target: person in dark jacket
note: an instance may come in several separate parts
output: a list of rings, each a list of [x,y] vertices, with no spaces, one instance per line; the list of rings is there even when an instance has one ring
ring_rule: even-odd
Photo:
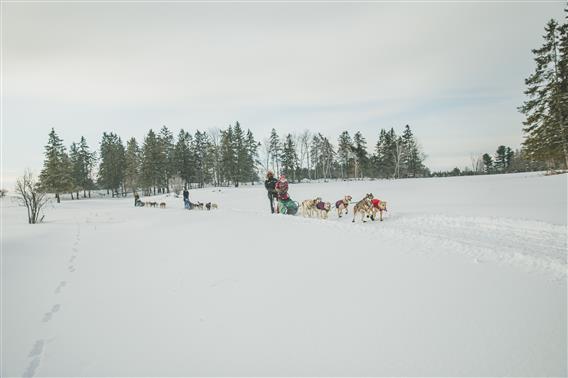
[[[189,193],[186,187],[183,192],[184,208],[186,209],[190,209],[191,207],[191,203],[189,199]]]
[[[271,213],[274,213],[274,200],[276,196],[276,190],[275,188],[277,181],[272,171],[268,171],[266,176],[265,185],[270,204]]]

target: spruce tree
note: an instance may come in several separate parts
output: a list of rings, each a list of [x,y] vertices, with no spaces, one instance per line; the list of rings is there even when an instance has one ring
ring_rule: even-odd
[[[337,152],[338,160],[340,165],[341,173],[341,177],[344,179],[349,177],[349,169],[353,154],[352,155],[353,145],[350,135],[347,131],[343,131],[340,135],[338,141],[338,147]]]
[[[322,171],[321,168],[322,164],[321,159],[321,146],[322,142],[320,136],[322,135],[318,133],[318,134],[313,135],[310,145],[310,156],[314,173],[313,178],[316,179],[322,177],[317,174]]]
[[[43,168],[40,174],[40,184],[43,190],[50,193],[54,193],[59,204],[60,202],[60,194],[70,190],[72,190],[72,181],[70,165],[68,159],[65,148],[61,139],[58,137],[53,128],[49,134],[48,144],[45,147],[45,158]]]
[[[366,176],[369,160],[367,149],[366,140],[361,133],[357,131],[354,136],[353,141],[353,151],[355,158],[355,177],[362,178]]]
[[[234,184],[237,188],[240,182],[247,181],[248,179],[248,169],[247,165],[249,164],[248,154],[248,150],[245,141],[245,135],[238,121],[237,121],[233,129],[233,143],[235,154],[235,168],[236,170],[234,178]]]
[[[255,139],[253,133],[247,129],[246,138],[247,159],[246,168],[246,179],[252,183],[259,180],[257,169],[258,161],[258,151],[259,143]]]
[[[279,174],[280,168],[281,146],[279,137],[275,129],[273,128],[270,135],[269,140],[269,152],[270,160],[272,164],[272,170],[276,172],[277,176]]]
[[[95,188],[93,177],[93,169],[96,162],[96,155],[95,151],[91,152],[89,147],[87,144],[86,139],[82,136],[79,143],[79,159],[81,163],[81,174],[79,186],[83,191],[83,198],[86,198],[86,192],[88,191],[90,199],[90,191]]]
[[[140,182],[141,166],[141,152],[136,140],[133,136],[129,141],[128,139],[125,155],[125,161],[124,178],[125,186],[133,192],[137,192],[138,187]]]
[[[99,167],[99,181],[104,188],[111,191],[113,197],[119,195],[119,189],[124,193],[124,178],[125,156],[125,150],[120,137],[112,132],[108,134],[105,132],[101,141],[100,154],[101,159]]]
[[[568,167],[568,138],[567,121],[568,95],[566,77],[566,27],[558,27],[558,23],[554,20],[550,20],[545,28],[544,43],[541,48],[532,50],[535,57],[536,67],[535,72],[528,77],[525,81],[527,88],[524,93],[528,98],[519,109],[525,116],[524,124],[525,140],[523,144],[526,152],[535,160],[546,160],[557,163],[561,162]]]
[[[485,173],[491,173],[493,170],[493,160],[491,156],[489,154],[485,153],[482,157],[482,160],[484,165],[484,169]]]
[[[501,145],[497,148],[494,161],[494,168],[499,172],[504,172],[506,168],[506,161],[507,157],[506,156],[507,150],[505,146]]]
[[[298,158],[296,152],[296,147],[291,134],[287,134],[283,147],[282,152],[282,159],[281,157],[282,165],[282,172],[292,179],[292,181],[296,181],[296,177],[295,177]]]
[[[158,138],[158,143],[160,151],[160,157],[158,163],[161,174],[160,177],[160,186],[166,190],[164,191],[169,193],[170,179],[175,174],[174,157],[174,138],[172,132],[164,125],[161,129]]]
[[[153,194],[156,194],[156,188],[159,183],[161,174],[159,162],[161,161],[161,153],[157,137],[154,131],[151,128],[144,140],[142,148],[141,180],[141,184],[146,188],[146,194],[151,194],[153,189]]]
[[[208,136],[206,132],[201,132],[197,130],[194,135],[192,151],[195,165],[196,179],[199,187],[204,187],[206,180],[208,180],[209,174],[207,171],[207,154],[209,143]]]
[[[76,192],[77,199],[79,199],[79,191],[81,188],[81,184],[83,173],[83,165],[81,161],[80,151],[79,150],[79,146],[74,142],[70,145],[69,154],[69,159],[71,166],[71,172],[72,190]]]
[[[174,148],[174,161],[175,173],[181,177],[184,182],[184,186],[188,188],[192,179],[195,175],[195,163],[191,147],[193,143],[193,138],[190,133],[182,129],[181,129],[178,135],[177,141]]]

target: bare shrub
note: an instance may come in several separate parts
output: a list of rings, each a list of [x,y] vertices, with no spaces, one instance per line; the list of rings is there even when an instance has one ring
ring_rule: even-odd
[[[48,203],[49,199],[46,194],[41,188],[31,172],[26,170],[23,176],[18,179],[16,185],[16,192],[19,196],[20,202],[27,208],[29,224],[35,224],[40,222],[43,220],[43,216],[39,218],[42,208]]]

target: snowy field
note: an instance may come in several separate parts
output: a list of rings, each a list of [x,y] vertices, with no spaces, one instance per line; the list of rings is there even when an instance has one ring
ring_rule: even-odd
[[[299,184],[289,186],[292,198],[299,201],[319,195],[332,203],[350,193],[356,201],[369,191],[389,203],[384,222],[352,223],[350,216],[338,219],[334,212],[325,220],[269,214],[264,187],[190,190],[190,200],[219,203],[219,211],[183,211],[181,199],[165,195],[153,200],[167,202],[167,209],[134,208],[132,198],[67,201],[47,207],[45,224],[28,226],[25,211],[8,198],[2,200],[2,376],[370,376],[562,376],[567,374],[567,198],[567,175],[516,174],[492,176]]]

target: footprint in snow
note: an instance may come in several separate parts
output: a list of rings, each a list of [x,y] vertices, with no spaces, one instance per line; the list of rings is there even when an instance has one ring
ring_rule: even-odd
[[[44,314],[43,321],[45,323],[51,320],[54,314],[59,311],[61,306],[59,304],[55,304],[57,305],[54,305],[51,311]]]
[[[55,290],[55,294],[59,294],[64,286],[66,286],[66,281],[61,281]]]
[[[76,268],[72,265],[71,264],[68,268],[69,272],[70,272],[72,273],[76,271]]]
[[[23,377],[33,377],[39,365],[44,346],[44,340],[37,340],[29,353],[28,358],[32,358],[26,370],[23,374]]]

